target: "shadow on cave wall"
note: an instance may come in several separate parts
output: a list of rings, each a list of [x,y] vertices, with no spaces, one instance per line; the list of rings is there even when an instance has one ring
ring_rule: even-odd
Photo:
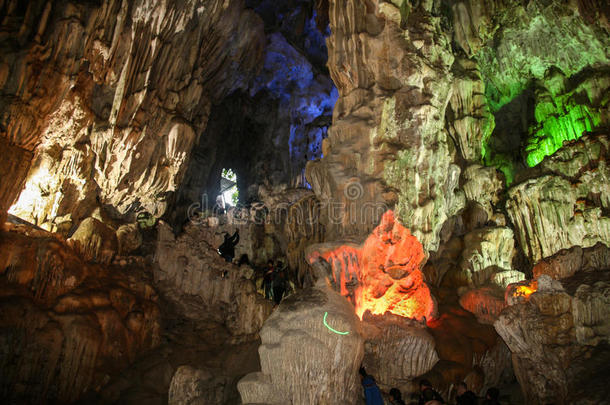
[[[534,113],[535,111],[535,100],[534,89],[530,86],[516,97],[502,107],[494,114],[495,120],[495,127],[491,135],[487,144],[488,154],[484,158],[486,165],[494,165],[504,172],[506,178],[508,183],[512,182],[516,174],[527,168],[524,152],[525,145],[529,136],[529,129],[535,121]]]

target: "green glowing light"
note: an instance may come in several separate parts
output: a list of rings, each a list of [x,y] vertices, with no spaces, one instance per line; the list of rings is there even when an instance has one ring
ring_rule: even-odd
[[[537,104],[535,114],[536,120],[538,123],[532,130],[532,135],[528,140],[526,148],[527,158],[526,156],[527,164],[531,167],[535,166],[541,162],[545,157],[553,154],[562,147],[564,142],[578,139],[586,132],[593,130],[601,121],[599,112],[591,109],[585,105],[565,105],[561,99],[555,99],[552,101],[544,101]]]
[[[326,327],[331,331],[337,334],[341,335],[345,335],[349,334],[349,331],[345,331],[345,332],[338,331],[330,326],[328,324],[326,320],[328,313],[329,312],[325,312],[323,322]]]
[[[602,121],[600,110],[589,106],[586,102],[591,100],[576,91],[559,94],[560,90],[555,89],[558,85],[549,79],[549,83],[545,83],[542,87],[537,87],[535,93],[536,97],[534,115],[534,122],[529,127],[524,152],[526,162],[529,167],[537,166],[546,157],[552,155],[563,146],[564,142],[579,139],[584,133],[592,131],[598,127]],[[516,166],[520,158],[516,156],[509,156],[493,150],[490,144],[490,138],[483,138],[481,150],[483,163],[488,166],[494,166],[503,172],[506,178],[507,187],[513,182]],[[502,89],[498,89],[493,83],[487,81],[485,94],[490,110],[495,113],[504,105],[518,95],[523,89],[521,84],[507,85]]]

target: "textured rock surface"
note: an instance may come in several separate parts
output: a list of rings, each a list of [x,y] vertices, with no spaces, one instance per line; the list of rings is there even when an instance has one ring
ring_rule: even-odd
[[[483,161],[502,170],[509,185],[522,170],[535,165],[559,149],[564,141],[577,139],[587,131],[608,126],[610,116],[606,96],[610,83],[606,67],[610,63],[607,15],[608,11],[602,1],[579,1],[564,3],[536,0],[525,3],[516,1],[463,1],[451,3],[449,15],[453,23],[453,38],[457,47],[477,64],[466,69],[474,85],[478,76],[484,84],[484,105],[466,121],[447,113],[449,128],[457,128],[451,122],[457,119],[459,125],[469,125],[480,119],[480,126],[473,125],[471,135],[484,134],[478,147]],[[453,69],[459,86],[469,85],[468,79],[463,83],[464,71],[456,62]],[[495,127],[491,125],[486,110],[495,114]],[[455,139],[463,144],[463,136]]]
[[[484,393],[487,388],[499,385],[504,373],[510,373],[510,352],[491,326],[478,323],[472,315],[458,307],[450,306],[441,307],[441,314],[439,319],[428,322],[428,332],[434,337],[436,351],[440,359],[433,369],[423,376],[429,380],[444,393],[444,398],[449,399],[449,389],[456,381],[465,380],[469,382],[469,386],[475,393]]]
[[[257,335],[265,320],[271,312],[271,303],[258,294],[252,281],[244,277],[245,273],[244,269],[227,262],[219,256],[216,250],[203,238],[204,234],[196,225],[187,226],[184,233],[176,238],[168,225],[161,223],[155,258],[155,280],[159,282],[159,286],[181,309],[188,316],[195,319],[212,319],[226,326],[237,341]],[[200,313],[202,307],[189,304],[193,299],[202,304],[206,312]]]
[[[354,312],[354,308],[340,295],[325,287],[317,287],[303,290],[285,299],[265,324],[261,332],[262,345],[259,349],[262,372],[249,374],[237,384],[243,403],[257,403],[280,404],[285,403],[306,404],[323,404],[327,403],[348,404],[356,403],[361,389],[358,378],[358,371],[363,357],[364,343],[360,333],[360,323]]]
[[[424,326],[415,322],[410,322],[401,317],[388,314],[384,316],[364,316],[363,335],[365,339],[365,353],[363,361],[363,365],[370,374],[387,390],[393,387],[405,385],[416,377],[424,374],[432,369],[439,359],[438,355],[435,350],[435,343],[433,338],[426,330]]]
[[[494,325],[512,352],[515,372],[528,401],[532,403],[572,403],[576,398],[572,396],[579,392],[578,401],[598,401],[607,399],[607,386],[596,386],[597,373],[603,373],[604,368],[597,365],[597,361],[607,362],[609,355],[607,345],[610,338],[607,313],[610,306],[608,295],[610,287],[607,270],[603,272],[581,272],[558,283],[546,276],[541,276],[538,280],[538,290],[529,296],[504,310]]]
[[[117,253],[118,249],[118,241],[114,230],[97,219],[89,217],[82,222],[69,240],[85,259],[107,264],[111,262],[113,258]]]
[[[485,84],[482,79],[475,61],[467,59],[456,59],[452,71],[454,75],[453,88],[447,111],[447,120],[449,124],[449,133],[458,147],[462,157],[469,161],[478,162],[483,152],[482,148],[491,134],[495,125],[494,117],[489,110],[485,96]]]
[[[201,369],[197,369],[190,366],[181,366],[176,371],[172,378],[169,390],[168,405],[187,405],[224,404],[224,399],[223,395],[224,387],[228,382],[223,378],[215,377],[209,370]]]
[[[507,227],[489,227],[476,230],[469,233],[464,236],[464,250],[462,254],[462,260],[461,267],[466,275],[470,285],[480,286],[488,282],[494,274],[506,270],[511,270],[513,259],[516,253],[514,243],[514,238],[512,230]]]
[[[467,199],[471,201],[475,201],[483,207],[488,216],[488,219],[492,219],[494,211],[500,200],[501,194],[504,188],[503,180],[499,172],[494,167],[485,167],[475,164],[466,168],[462,174],[463,182],[464,180],[463,189]]]
[[[497,286],[488,286],[470,290],[463,294],[460,298],[459,302],[462,307],[476,316],[477,320],[481,323],[488,324],[493,324],[502,310],[506,307],[504,296],[504,292]]]
[[[597,243],[594,247],[582,249],[578,246],[565,250],[560,251],[553,256],[542,260],[533,267],[533,274],[536,279],[541,275],[545,274],[555,279],[561,279],[569,277],[580,271],[594,271],[603,270],[607,268],[610,261],[610,248],[602,243]]]
[[[71,402],[77,399],[88,389],[97,389],[106,382],[107,373],[115,373],[130,364],[137,355],[160,344],[160,317],[155,290],[141,277],[117,268],[109,268],[84,263],[73,250],[49,234],[23,227],[16,227],[0,236],[0,267],[2,271],[0,313],[0,360],[3,378],[0,387],[0,396],[7,401],[40,403],[46,401]]]
[[[143,240],[142,234],[139,228],[138,224],[127,224],[119,227],[116,232],[116,237],[118,244],[118,253],[121,257],[127,255],[142,246]]]
[[[0,228],[2,228],[6,220],[6,214],[13,201],[18,195],[23,185],[23,181],[27,173],[32,156],[31,152],[9,144],[4,138],[0,137],[0,148],[3,152],[3,157],[0,161],[0,173],[2,173],[2,181],[0,185]],[[9,181],[9,176],[12,177],[16,181]]]
[[[240,402],[236,385],[239,379],[250,372],[260,369],[259,359],[257,351],[261,340],[255,340],[233,344],[231,334],[223,325],[205,317],[206,307],[200,302],[191,302],[192,307],[199,307],[199,314],[203,314],[204,318],[190,318],[169,300],[161,294],[160,298],[163,323],[161,344],[140,357],[126,370],[114,376],[100,389],[94,392],[90,391],[79,403],[97,404],[128,403],[166,404],[170,401],[188,400],[203,394],[205,404],[235,404]],[[174,388],[171,396],[172,380],[174,380]]]
[[[211,104],[237,88],[243,88],[256,71],[261,60],[264,41],[262,22],[252,11],[245,11],[243,1],[150,2],[145,0],[130,4],[108,0],[100,3],[34,2],[22,7],[9,7],[3,25],[1,66],[5,66],[1,106],[3,135],[10,143],[31,152],[39,145],[27,182],[26,193],[21,196],[15,214],[43,226],[55,216],[73,213],[75,223],[86,217],[98,199],[121,214],[133,213],[142,207],[156,216],[162,215],[182,179],[192,147],[206,125]]]
[[[411,319],[422,320],[434,318],[437,314],[436,302],[424,280],[421,265],[424,258],[423,248],[415,237],[395,219],[392,210],[384,214],[380,223],[361,246],[353,244],[336,242],[331,244],[312,245],[309,249],[308,261],[312,264],[322,259],[330,264],[330,275],[336,287],[341,294],[351,299],[356,308],[356,312],[361,318],[366,311],[379,315],[388,312]]]
[[[607,164],[607,158],[609,143],[606,135],[594,137],[587,136],[566,145],[554,155],[545,159],[541,164],[543,175],[525,181],[511,188],[506,206],[521,246],[530,260],[534,263],[553,255],[562,249],[567,249],[573,246],[590,247],[598,242],[607,243],[610,239],[610,219],[606,213],[610,203],[610,190],[608,186],[610,177],[610,169]]]
[[[421,2],[412,10],[410,4],[402,1],[404,12],[389,2],[374,1],[369,4],[330,1],[329,71],[341,94],[335,108],[324,158],[307,166],[307,177],[318,197],[338,207],[327,227],[330,240],[346,235],[362,235],[370,232],[384,210],[370,210],[379,206],[396,207],[398,219],[423,243],[425,253],[438,248],[438,233],[444,221],[463,205],[463,196],[457,190],[460,169],[453,163],[453,153],[444,125],[445,108],[450,99],[451,85],[450,67],[453,61],[448,39],[440,27],[440,18],[434,15],[431,2]]]
[[[464,1],[452,4],[454,28],[454,39],[469,56],[475,56],[486,78],[492,81],[498,95],[507,95],[514,96],[525,87],[527,81],[533,78],[542,79],[547,69],[555,66],[568,75],[572,75],[585,67],[602,61],[607,63],[608,58],[607,52],[608,36],[601,34],[603,19],[588,19],[585,15],[603,12],[603,4],[596,2],[575,2],[568,5],[553,2],[533,1],[526,4],[513,1],[504,2],[492,1]],[[498,41],[490,42],[491,38],[498,38]],[[520,46],[514,46],[517,42]]]

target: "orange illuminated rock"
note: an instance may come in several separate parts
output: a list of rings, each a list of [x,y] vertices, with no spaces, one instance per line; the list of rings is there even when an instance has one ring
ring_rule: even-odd
[[[383,215],[381,221],[361,247],[347,244],[310,256],[310,263],[313,258],[322,257],[330,263],[333,269],[332,276],[341,294],[351,299],[355,305],[357,315],[361,318],[367,310],[374,314],[383,314],[387,311],[400,316],[421,320],[434,318],[436,312],[436,304],[424,279],[420,268],[424,257],[423,247],[414,235],[395,219],[393,211],[389,210]]]
[[[512,305],[520,302],[529,300],[530,295],[537,291],[538,287],[538,280],[525,280],[517,283],[513,283],[508,285],[505,293],[505,300],[508,305]]]

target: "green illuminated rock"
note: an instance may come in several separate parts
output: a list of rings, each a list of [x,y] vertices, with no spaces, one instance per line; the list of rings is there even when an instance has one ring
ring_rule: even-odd
[[[564,141],[571,141],[580,138],[585,132],[589,132],[596,128],[602,122],[600,108],[582,103],[592,101],[597,104],[596,101],[582,95],[583,91],[582,85],[574,91],[557,94],[558,89],[552,87],[553,82],[549,81],[550,92],[541,90],[537,96],[537,102],[535,108],[535,124],[530,128],[531,136],[528,140],[526,148],[526,154],[527,164],[531,167],[535,166],[541,162],[545,156],[550,156],[563,146]],[[608,83],[602,87],[609,88]],[[595,85],[603,84],[599,82]]]
[[[610,218],[607,213],[610,206],[610,168],[607,163],[608,150],[610,143],[606,135],[594,137],[587,135],[578,140],[567,144],[552,156],[545,159],[540,166],[544,175],[529,179],[513,187],[509,190],[506,208],[515,229],[518,240],[525,253],[533,263],[573,246],[590,247],[599,242],[608,244],[610,240]]]
[[[513,6],[495,15],[500,28],[494,38],[493,46],[485,46],[475,55],[482,73],[488,82],[486,94],[493,111],[497,110],[523,91],[532,79],[542,80],[549,68],[556,67],[569,77],[586,67],[609,62],[607,50],[610,46],[610,39],[607,35],[601,35],[598,28],[585,22],[577,10],[566,7],[558,2],[548,2],[536,0],[524,6],[516,2]]]
[[[608,121],[607,85],[603,67],[609,64],[610,39],[601,19],[590,18],[596,11],[596,7],[538,0],[528,2],[508,1],[503,2],[470,0],[454,3],[451,7],[454,29],[454,40],[468,56],[477,61],[477,67],[485,83],[484,93],[489,110],[494,114],[534,85],[546,89],[535,95],[535,120],[526,123],[521,139],[515,143],[515,149],[509,153],[494,149],[492,138],[505,135],[500,132],[481,137],[480,155],[484,163],[499,168],[505,175],[507,184],[511,184],[523,165],[534,166],[561,147],[564,141],[574,140]],[[588,78],[571,88],[565,78],[581,80],[583,76]],[[516,125],[521,125],[528,116],[514,117],[520,120]],[[485,126],[478,129],[484,132]]]

